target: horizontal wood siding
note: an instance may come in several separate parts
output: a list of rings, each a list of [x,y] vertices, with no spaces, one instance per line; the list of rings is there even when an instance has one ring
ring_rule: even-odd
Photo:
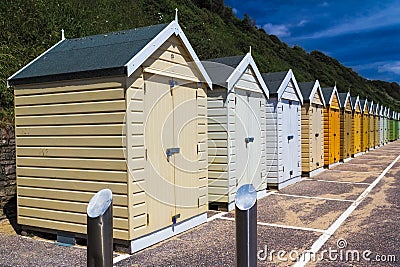
[[[283,166],[282,157],[282,107],[278,103],[277,98],[270,98],[266,106],[266,159],[267,185],[271,183],[271,184],[278,185],[279,180],[283,178],[282,170]]]
[[[209,163],[208,172],[208,198],[209,202],[229,202],[229,187],[236,185],[229,180],[236,178],[229,175],[230,168],[228,168],[229,157],[228,140],[228,122],[227,93],[225,88],[216,87],[212,90],[207,90],[208,134],[208,165]]]
[[[306,103],[302,106],[301,123],[301,140],[302,162],[302,172],[306,172],[307,173],[311,171],[312,165],[311,159],[312,159],[313,144],[312,139],[312,121],[310,111],[311,113],[310,107],[310,103]]]
[[[295,87],[293,83],[293,81],[290,81],[284,91],[281,98],[284,99],[295,101],[300,101],[299,97],[296,91]]]
[[[125,105],[124,79],[119,78],[67,82],[19,87],[15,91],[15,107],[18,201],[18,220],[20,224],[86,234],[86,208],[89,200],[99,189],[108,188],[113,191],[114,213],[114,238],[128,240],[129,223],[127,174],[126,172],[124,127]]]

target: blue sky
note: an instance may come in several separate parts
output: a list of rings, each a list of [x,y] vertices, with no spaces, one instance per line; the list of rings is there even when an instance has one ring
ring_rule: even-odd
[[[377,79],[400,83],[400,0],[393,1],[381,1],[373,0],[357,1],[353,0],[319,1],[305,0],[301,1],[289,0],[246,0],[225,0],[225,4],[232,7],[237,16],[242,19],[245,12],[255,19],[257,25],[265,29],[267,33],[276,35],[283,41],[292,46],[297,45],[302,47],[308,51],[319,50],[337,59],[346,66],[352,68],[364,77],[372,80]]]

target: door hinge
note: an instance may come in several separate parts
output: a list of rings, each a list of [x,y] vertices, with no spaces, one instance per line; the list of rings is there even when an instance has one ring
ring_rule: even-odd
[[[145,159],[147,162],[148,158],[148,152],[146,148],[145,150]]]
[[[198,201],[198,209],[200,206],[200,199],[199,197],[197,203]]]
[[[198,99],[198,91],[196,89],[196,99]]]
[[[143,91],[145,95],[146,93],[146,81],[144,81],[143,84]]]
[[[146,214],[147,225],[149,225],[149,214]]]

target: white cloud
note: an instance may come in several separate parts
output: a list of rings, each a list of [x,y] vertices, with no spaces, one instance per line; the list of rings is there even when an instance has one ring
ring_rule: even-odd
[[[378,67],[378,72],[391,72],[400,75],[400,61],[395,61],[397,62],[391,62]]]
[[[399,25],[400,23],[398,17],[400,13],[400,5],[396,6],[390,6],[380,11],[369,14],[364,14],[363,16],[355,17],[345,20],[325,30],[312,34],[308,36],[299,37],[298,39],[312,39],[324,37],[333,37],[342,35],[347,34],[368,31],[385,27],[393,25]]]
[[[232,10],[235,16],[236,14],[237,16],[238,10],[236,8],[232,8]]]
[[[324,7],[330,6],[329,5],[329,3],[325,1],[324,2],[319,4],[319,6]]]
[[[290,36],[290,32],[287,26],[282,24],[280,25],[276,25],[269,23],[268,23],[263,26],[263,27],[265,31],[269,34],[275,35],[281,37],[285,37]]]
[[[309,21],[304,19],[300,21],[297,25],[298,27],[302,27],[303,26],[307,23],[309,23],[307,22]]]

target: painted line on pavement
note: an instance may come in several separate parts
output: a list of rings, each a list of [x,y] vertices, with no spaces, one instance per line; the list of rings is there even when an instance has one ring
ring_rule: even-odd
[[[372,183],[356,182],[350,182],[342,181],[328,180],[324,180],[308,178],[303,179],[305,180],[312,181],[324,182],[331,183],[339,183],[346,184],[363,185],[369,185]]]
[[[325,232],[315,241],[310,250],[305,250],[300,257],[298,262],[293,266],[298,267],[302,267],[306,265],[311,259],[311,255],[315,255],[327,241],[343,223],[351,214],[366,197],[371,191],[381,180],[385,175],[394,165],[400,158],[400,154],[395,160],[393,160],[391,164],[387,166],[387,167],[374,181],[354,202]]]
[[[323,233],[327,230],[324,230],[312,228],[301,227],[284,225],[271,223],[257,222],[257,225],[267,226],[274,227],[289,229],[299,230],[315,232]],[[231,221],[235,221],[235,218],[227,217],[222,217],[218,219]]]
[[[113,265],[117,263],[130,257],[132,255],[128,254],[119,254],[117,257],[113,258]]]
[[[291,197],[302,198],[313,199],[326,200],[335,201],[350,202],[354,202],[355,200],[338,199],[334,198],[315,197],[311,196],[296,195],[280,193],[275,193],[275,195],[279,195]]]

